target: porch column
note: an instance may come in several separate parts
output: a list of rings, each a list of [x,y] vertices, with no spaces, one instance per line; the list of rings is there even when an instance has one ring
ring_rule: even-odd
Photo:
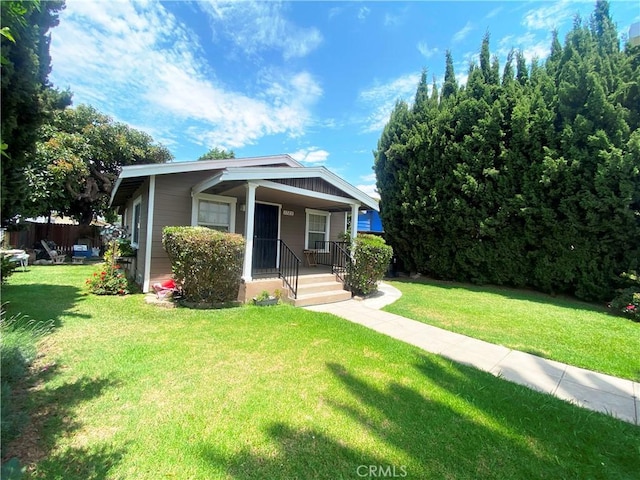
[[[255,194],[257,186],[256,183],[248,182],[246,186],[247,189],[246,194],[245,230],[245,250],[242,279],[246,282],[252,281],[252,259],[253,249],[254,227],[255,201]]]
[[[351,207],[352,207],[351,216],[351,232],[350,232],[352,244],[357,236],[358,218],[359,206],[361,205],[357,204],[352,204]]]
[[[358,220],[359,204],[352,204],[351,221],[351,233],[350,231],[351,239],[351,252],[352,258],[354,253],[355,245],[355,240],[357,236]]]

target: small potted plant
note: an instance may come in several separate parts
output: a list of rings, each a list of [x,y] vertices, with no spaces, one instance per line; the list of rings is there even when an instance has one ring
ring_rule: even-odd
[[[267,290],[263,290],[258,296],[253,297],[253,301],[254,305],[261,306],[275,305],[279,302],[279,298],[270,294]]]

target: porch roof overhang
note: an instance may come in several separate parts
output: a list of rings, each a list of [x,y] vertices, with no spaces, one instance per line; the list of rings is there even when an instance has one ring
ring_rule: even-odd
[[[271,156],[231,159],[181,162],[172,162],[168,163],[124,166],[113,187],[110,199],[110,206],[123,206],[126,202],[144,183],[147,178],[154,175],[162,175],[178,173],[195,172],[218,171],[227,168],[250,168],[258,166],[265,168],[276,168],[280,167],[297,168],[305,168],[301,164],[288,155],[275,155]]]
[[[379,206],[376,200],[323,167],[307,167],[303,168],[289,167],[243,167],[239,168],[230,167],[193,186],[192,195],[198,194],[210,189],[220,189],[225,186],[230,190],[249,182],[259,187],[263,187],[288,194],[312,198],[324,203],[329,202],[345,206],[357,204],[368,209],[378,210]],[[318,178],[333,186],[339,191],[340,195],[326,193],[277,182],[281,180]]]

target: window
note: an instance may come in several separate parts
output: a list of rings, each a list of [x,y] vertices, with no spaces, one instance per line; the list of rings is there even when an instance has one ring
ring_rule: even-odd
[[[215,201],[199,200],[198,217],[198,225],[212,228],[223,231],[228,231],[230,223],[230,207],[228,203],[216,202]]]
[[[132,230],[131,237],[131,243],[133,247],[138,248],[139,244],[140,234],[140,225],[142,202],[142,198],[138,197],[133,204],[132,218],[131,225]]]
[[[192,207],[192,225],[197,226],[202,226],[226,232],[235,232],[235,219],[236,199],[231,197],[225,197],[216,195],[204,194],[199,194],[194,197]]]
[[[316,249],[316,242],[323,242],[321,247],[318,243],[318,248],[325,251],[328,247],[326,243],[329,239],[329,235],[330,213],[316,210],[306,209],[306,224],[305,249]]]

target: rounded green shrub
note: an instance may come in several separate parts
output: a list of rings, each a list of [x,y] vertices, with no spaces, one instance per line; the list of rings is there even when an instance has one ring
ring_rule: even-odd
[[[163,246],[167,252],[172,265],[172,271],[175,282],[180,286],[185,301],[197,303],[214,304],[235,301],[240,287],[242,270],[245,241],[241,235],[226,233],[202,227],[171,226],[163,229]]]
[[[367,295],[377,290],[377,284],[383,277],[389,266],[393,253],[392,247],[386,244],[385,240],[381,237],[375,235],[365,234],[361,234],[356,237],[353,252],[353,262],[350,263],[347,269],[347,282],[354,294]]]

